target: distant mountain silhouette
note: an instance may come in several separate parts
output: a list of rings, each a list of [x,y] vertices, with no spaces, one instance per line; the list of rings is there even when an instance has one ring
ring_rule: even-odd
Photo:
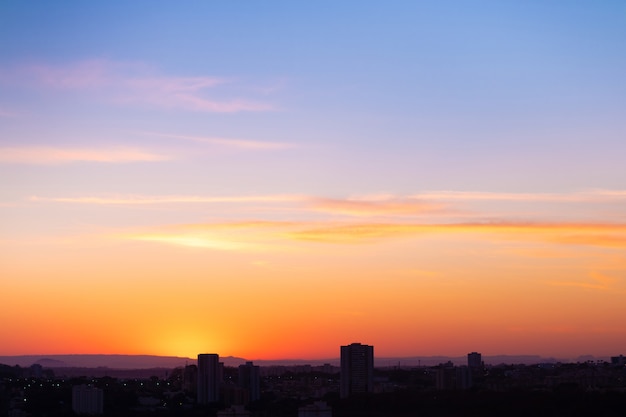
[[[27,367],[37,363],[48,368],[74,367],[81,368],[89,368],[106,367],[114,369],[138,369],[161,368],[172,368],[184,366],[186,364],[195,363],[195,359],[181,357],[141,355],[72,354],[74,355],[33,355],[11,356],[0,356],[0,363],[6,364],[11,366],[16,365]],[[244,362],[242,359],[240,363]]]
[[[34,364],[38,364],[46,368],[65,368],[70,367],[81,368],[95,368],[102,367],[114,369],[127,369],[174,368],[196,363],[196,358],[168,356],[140,355],[75,354],[70,355],[38,355],[0,356],[0,363],[11,366],[18,365],[22,367],[28,367]],[[467,364],[466,356],[451,357],[445,356],[416,356],[412,357],[375,357],[375,367],[408,366],[432,366],[450,361],[457,366]],[[496,355],[492,356],[483,356],[483,361],[487,364],[495,365],[502,364],[528,364],[566,362],[583,362],[591,360],[608,360],[608,358],[586,355],[575,358],[548,358],[535,355]],[[292,359],[270,360],[254,359],[254,364],[262,366],[288,366],[307,365],[317,366],[327,363],[335,366],[339,365],[339,358],[329,358],[327,359]],[[235,367],[244,363],[249,359],[230,356],[225,356],[219,358],[226,366]]]
[[[67,367],[68,365],[63,361],[56,359],[47,358],[43,358],[38,360],[34,363],[46,368],[52,368]]]

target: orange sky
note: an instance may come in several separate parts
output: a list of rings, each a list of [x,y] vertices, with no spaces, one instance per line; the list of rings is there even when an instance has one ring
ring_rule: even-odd
[[[91,353],[149,354],[191,356],[205,351],[256,359],[338,357],[339,346],[358,341],[375,346],[376,356],[536,354],[564,358],[626,354],[626,101],[626,29],[623,2],[522,1],[397,1],[391,5],[380,2],[196,2],[185,7],[165,2],[0,2],[0,219],[0,355]]]
[[[381,356],[456,355],[478,350],[486,354],[538,354],[567,357],[585,354],[611,355],[626,341],[621,320],[624,315],[626,226],[614,223],[462,222],[432,224],[353,216],[341,222],[335,219],[293,222],[258,221],[170,225],[103,231],[2,243],[3,275],[14,277],[4,283],[5,301],[1,308],[4,327],[12,337],[3,344],[3,354],[69,353],[126,353],[192,356],[206,350],[249,358],[319,358],[336,356],[338,346],[355,340],[374,345]],[[58,209],[71,210],[74,203],[35,202]],[[381,204],[371,200],[369,207],[397,207],[388,200]],[[242,211],[250,202],[237,203]],[[109,210],[125,210],[115,205]]]

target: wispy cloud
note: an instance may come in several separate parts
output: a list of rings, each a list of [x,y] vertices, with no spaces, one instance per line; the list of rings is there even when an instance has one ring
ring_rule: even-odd
[[[139,132],[140,134],[159,137],[176,139],[218,146],[228,147],[245,150],[275,150],[286,149],[295,147],[295,144],[282,142],[269,142],[254,140],[224,138],[173,134],[169,134],[152,132]]]
[[[14,118],[19,116],[20,115],[16,112],[12,111],[0,106],[0,118]]]
[[[169,107],[174,108],[179,107],[188,110],[201,112],[232,113],[246,111],[270,111],[275,109],[271,104],[242,99],[235,99],[224,101],[213,100],[193,94],[176,93],[169,95],[164,94],[158,97],[153,96],[146,100],[147,96],[137,96],[143,101],[163,107]]]
[[[626,248],[626,239],[621,239],[619,245],[606,241],[602,236],[610,235],[623,238],[626,234],[626,224],[567,224],[545,223],[540,224],[504,223],[432,224],[399,223],[395,224],[341,224],[320,221],[314,222],[298,221],[300,222],[254,220],[245,222],[204,223],[162,226],[148,230],[123,234],[119,236],[126,239],[151,241],[186,246],[227,249],[248,248],[285,248],[295,241],[337,244],[373,244],[399,238],[424,238],[445,235],[463,235],[486,241],[506,241],[517,240],[541,242],[562,245],[578,245]],[[593,276],[596,281],[602,283],[608,282],[601,276]],[[563,237],[572,236],[578,236],[575,242]],[[221,248],[219,242],[225,243]]]
[[[611,190],[597,189],[567,193],[512,193],[490,192],[454,191],[429,191],[413,195],[412,198],[421,198],[427,200],[466,201],[499,201],[530,202],[534,201],[541,202],[579,202],[594,201],[612,198],[626,198],[626,191],[622,190]]]
[[[238,196],[199,196],[187,195],[179,196],[175,195],[161,196],[123,195],[96,197],[89,196],[85,197],[43,197],[35,196],[29,197],[31,201],[67,203],[102,205],[117,205],[121,206],[130,205],[180,204],[221,203],[272,203],[295,202],[303,201],[304,197],[297,195],[287,195],[260,195]]]
[[[158,154],[135,148],[122,147],[104,148],[99,149],[93,148],[67,148],[43,146],[25,146],[21,147],[4,147],[0,148],[0,163],[15,164],[34,164],[50,165],[79,162],[120,163],[160,161],[168,159],[167,156]]]
[[[410,198],[400,198],[387,197],[383,198],[354,198],[344,199],[322,198],[313,198],[310,205],[316,210],[332,213],[359,216],[392,215],[412,215],[436,212],[444,210],[445,204],[427,202],[422,199]]]
[[[553,241],[565,244],[580,245],[589,245],[619,248],[626,248],[626,236],[622,227],[617,226],[607,229],[594,231],[593,233],[589,233],[586,231],[579,231],[573,230],[566,234],[557,235],[552,238]]]
[[[119,195],[64,196],[48,197],[33,197],[33,200],[81,204],[118,205],[184,204],[217,203],[239,203],[244,211],[246,203],[276,204],[277,209],[289,209],[295,214],[309,213],[318,216],[351,217],[365,219],[364,224],[372,224],[387,221],[393,224],[403,223],[408,218],[419,218],[424,223],[479,224],[523,224],[524,220],[529,224],[554,223],[555,208],[553,204],[542,205],[543,200],[535,205],[529,206],[534,195],[523,195],[518,199],[518,195],[507,194],[501,197],[512,203],[504,207],[497,204],[462,207],[460,198],[453,200],[438,199],[431,194],[426,193],[410,196],[381,194],[341,198],[294,194],[252,195]],[[620,204],[626,199],[626,192],[618,190],[608,191],[599,190],[576,194],[574,199],[570,194],[552,195],[553,201],[561,201],[569,206],[569,223],[587,224],[600,213],[605,212],[608,206],[616,213],[622,213],[613,203]],[[622,245],[621,237],[615,237],[610,234],[597,237],[607,244]],[[160,155],[139,153],[134,159],[141,160],[163,159]],[[563,242],[575,243],[579,238],[575,233],[561,236]],[[603,215],[607,222],[619,222],[624,219],[618,215],[609,216]],[[470,199],[483,197],[467,193],[461,193]],[[498,200],[498,193],[488,193],[489,198]],[[91,156],[92,160],[116,159],[111,157],[107,158]],[[8,152],[5,158],[9,159]]]
[[[175,204],[250,203],[278,204],[291,203],[298,205],[293,210],[309,212],[321,212],[334,215],[366,217],[389,216],[411,216],[442,212],[447,208],[444,204],[402,199],[374,197],[340,199],[316,197],[296,194],[275,194],[273,195],[241,195],[223,196],[189,195],[163,195],[159,196],[143,195],[115,195],[64,197],[45,197],[35,196],[31,197],[31,201],[103,205],[146,205]]]
[[[314,210],[333,214],[366,217],[395,216],[453,216],[457,222],[470,219],[479,219],[491,216],[496,219],[513,215],[517,217],[531,216],[540,220],[542,215],[554,215],[556,204],[568,205],[570,217],[578,215],[590,217],[597,215],[599,210],[606,215],[610,209],[614,213],[620,213],[618,206],[601,205],[607,203],[621,204],[626,201],[626,190],[587,190],[568,193],[514,193],[435,191],[404,195],[385,194],[358,196],[343,198],[311,197],[309,207]]]
[[[208,91],[235,82],[231,79],[206,76],[193,76],[185,77],[164,75],[145,64],[129,62],[118,62],[100,59],[94,59],[56,66],[48,65],[29,65],[0,72],[0,82],[40,87],[57,90],[70,90],[81,91],[92,94],[97,93],[98,97],[110,101],[127,104],[139,104],[165,108],[181,109],[190,111],[228,113],[247,111],[264,111],[273,110],[274,106],[268,103],[245,98],[233,97],[227,99],[217,98],[215,92],[212,96]]]
[[[230,241],[209,236],[190,235],[162,234],[155,233],[155,234],[146,233],[146,234],[127,235],[126,238],[133,240],[168,244],[178,246],[183,246],[195,248],[200,248],[218,250],[241,250],[250,246],[243,243]]]
[[[290,227],[294,224],[287,222],[250,221],[246,222],[218,223],[172,225],[161,227],[156,230],[143,230],[119,234],[114,237],[130,240],[152,242],[178,246],[216,250],[235,251],[257,251],[280,247],[283,251],[287,249],[284,245],[280,246],[276,238],[278,230]]]
[[[597,271],[590,272],[587,280],[583,281],[554,281],[549,283],[550,285],[559,286],[577,287],[589,289],[600,290],[608,290],[612,288],[618,281],[618,279]]]
[[[626,224],[527,223],[486,222],[484,223],[437,224],[367,224],[333,225],[314,227],[308,229],[295,231],[290,234],[293,239],[299,240],[332,243],[369,243],[387,239],[408,236],[443,234],[480,234],[487,238],[507,239],[536,240],[562,244],[600,246],[605,247],[626,247]]]
[[[345,225],[330,224],[314,227],[313,225],[307,229],[291,232],[289,236],[295,240],[299,240],[332,243],[370,243],[379,239],[410,235],[414,235],[420,232],[426,232],[435,230],[433,226],[425,225],[403,224],[357,224]]]

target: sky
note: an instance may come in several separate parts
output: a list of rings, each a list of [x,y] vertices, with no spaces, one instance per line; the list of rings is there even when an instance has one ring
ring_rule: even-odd
[[[340,345],[358,342],[374,345],[376,356],[535,354],[567,358],[580,355],[613,356],[626,353],[626,82],[626,4],[622,1],[567,0],[373,1],[58,2],[1,0],[0,11],[0,355],[104,353],[190,356],[207,351],[253,359],[337,358]]]

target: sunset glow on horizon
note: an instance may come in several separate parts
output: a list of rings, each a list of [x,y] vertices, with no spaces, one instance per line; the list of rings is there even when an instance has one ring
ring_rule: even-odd
[[[394,2],[236,3],[193,2],[183,6],[162,2],[56,3],[7,1],[0,5],[0,150],[0,355],[53,354],[145,354],[193,357],[204,351],[253,359],[321,359],[338,357],[339,346],[358,341],[375,346],[377,357],[525,354],[567,358],[623,355],[626,342],[626,8],[622,2],[556,2]]]

